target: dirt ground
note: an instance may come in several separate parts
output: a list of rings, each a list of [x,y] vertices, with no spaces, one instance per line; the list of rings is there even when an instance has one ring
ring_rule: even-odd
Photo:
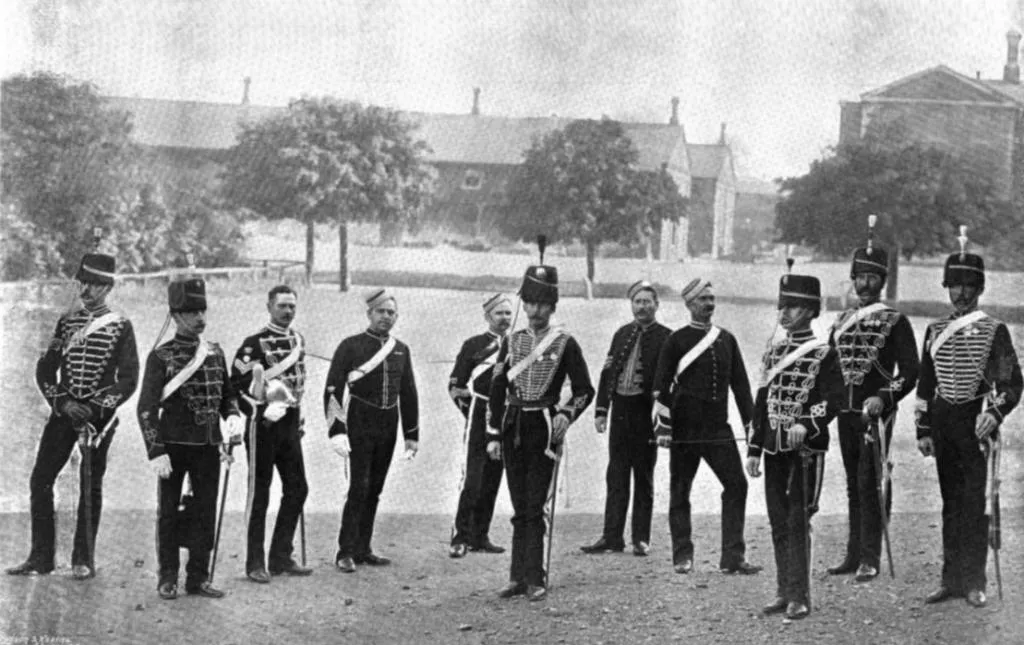
[[[337,572],[332,565],[338,516],[315,513],[308,518],[308,563],[316,569],[311,578],[275,578],[271,585],[254,585],[243,576],[242,515],[228,514],[216,582],[230,594],[220,601],[185,597],[165,602],[156,595],[152,512],[114,511],[105,516],[98,546],[98,577],[83,583],[71,580],[68,565],[70,520],[61,525],[59,567],[53,575],[34,578],[0,577],[0,623],[3,643],[196,643],[254,645],[265,643],[438,643],[471,644],[526,643],[814,643],[985,644],[1020,643],[1024,628],[1024,560],[1021,555],[1024,513],[1018,508],[1006,513],[1002,559],[1004,600],[998,600],[990,561],[990,606],[973,610],[960,599],[929,607],[921,600],[939,581],[939,518],[937,514],[899,514],[892,520],[900,533],[894,544],[897,579],[882,576],[867,585],[825,575],[824,568],[839,557],[845,537],[844,518],[833,514],[815,519],[814,611],[807,620],[791,623],[761,616],[758,609],[774,595],[775,579],[768,524],[763,514],[747,518],[748,559],[766,567],[755,577],[724,575],[718,572],[718,516],[695,516],[696,568],[685,576],[672,572],[666,515],[655,515],[652,556],[640,559],[629,553],[587,557],[577,549],[600,534],[601,517],[591,514],[567,514],[556,518],[551,594],[544,603],[498,599],[494,592],[507,580],[508,555],[471,554],[459,561],[446,557],[449,516],[388,514],[379,518],[375,549],[395,559],[389,568],[360,568],[354,575]],[[0,515],[0,537],[8,561],[16,561],[28,531],[26,513]],[[507,546],[510,536],[508,517],[498,517],[491,538]]]

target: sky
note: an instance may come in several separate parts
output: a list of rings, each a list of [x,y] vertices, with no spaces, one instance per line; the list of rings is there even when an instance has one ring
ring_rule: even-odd
[[[481,112],[501,116],[551,116],[667,122],[672,96],[680,97],[680,117],[690,143],[716,143],[724,122],[740,175],[764,179],[801,174],[838,139],[840,103],[912,73],[941,64],[968,75],[1000,79],[1006,58],[1006,31],[1024,28],[1023,0],[394,0],[6,0],[0,8],[5,34],[1,75],[44,69],[94,83],[103,94],[233,103],[241,100],[244,76],[251,77],[251,103],[284,106],[292,97],[327,95],[413,111],[467,113],[472,106],[472,87],[481,87]]]

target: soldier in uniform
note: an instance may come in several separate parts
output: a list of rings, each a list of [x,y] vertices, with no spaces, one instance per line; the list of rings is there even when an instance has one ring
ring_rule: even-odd
[[[745,560],[744,523],[748,485],[734,435],[728,423],[728,395],[731,388],[744,428],[749,426],[754,411],[751,390],[739,345],[731,333],[710,323],[716,304],[710,281],[698,278],[690,282],[681,292],[692,322],[672,333],[662,349],[654,382],[657,399],[654,405],[658,446],[670,449],[670,474],[671,482],[669,521],[673,547],[673,565],[676,573],[687,574],[692,570],[694,546],[691,537],[691,518],[690,495],[692,484],[702,458],[722,483],[721,552],[719,566],[722,573],[757,574],[762,568]]]
[[[631,534],[634,556],[647,556],[649,551],[653,506],[654,485],[653,479],[657,456],[651,412],[653,402],[654,376],[660,350],[672,330],[656,321],[659,300],[657,292],[649,282],[640,280],[627,289],[634,320],[615,331],[599,380],[595,412],[595,428],[598,433],[606,432],[610,406],[612,419],[609,440],[609,461],[606,474],[607,495],[602,536],[593,544],[581,547],[584,553],[603,553],[623,550],[625,545],[623,537],[629,500],[631,474],[634,484]]]
[[[886,251],[873,245],[874,215],[869,218],[868,246],[854,250],[850,275],[858,297],[858,304],[839,315],[832,328],[829,341],[838,354],[845,386],[842,410],[838,418],[839,440],[846,477],[849,512],[849,530],[845,559],[827,571],[833,575],[856,573],[855,579],[860,582],[870,581],[878,575],[882,543],[883,517],[888,517],[891,506],[891,494],[886,499],[887,508],[882,510],[878,492],[878,478],[884,476],[876,468],[871,424],[878,424],[882,459],[886,460],[899,401],[914,389],[917,381],[919,362],[913,329],[907,317],[879,300],[887,275],[888,257]]]
[[[293,537],[308,492],[301,443],[303,421],[300,408],[306,376],[304,338],[290,326],[296,313],[297,293],[288,285],[278,285],[269,290],[267,306],[271,321],[257,333],[245,339],[236,354],[231,371],[232,384],[241,395],[240,405],[251,426],[255,422],[254,436],[245,436],[245,443],[249,458],[249,509],[246,575],[255,583],[269,583],[272,575],[285,574],[303,576],[311,574],[313,570],[300,565],[293,558]],[[270,548],[269,573],[264,550],[265,522],[271,484],[275,466],[281,479],[282,496]],[[265,401],[257,401],[244,393],[252,392],[253,368],[256,364],[264,367]]]
[[[555,463],[569,425],[579,417],[595,396],[580,345],[566,330],[550,326],[550,318],[556,308],[558,293],[556,268],[540,264],[528,268],[520,292],[529,323],[528,328],[512,333],[499,352],[491,388],[489,406],[490,414],[487,450],[492,459],[504,459],[507,480],[514,513],[510,582],[498,593],[502,599],[524,594],[532,601],[544,600],[547,592],[547,574],[544,565],[545,507],[552,481]],[[558,400],[567,375],[571,383],[571,397],[563,404]]]
[[[225,439],[233,443],[241,440],[245,424],[238,407],[236,392],[230,381],[225,354],[219,345],[201,338],[206,326],[206,306],[205,283],[201,278],[188,277],[170,283],[168,289],[169,310],[176,327],[175,337],[153,349],[147,359],[138,404],[138,418],[150,464],[159,479],[157,543],[158,561],[158,592],[162,599],[173,600],[178,596],[179,554],[179,505],[184,477],[188,475],[194,494],[194,525],[184,528],[190,535],[185,587],[187,594],[210,598],[223,598],[224,592],[213,587],[207,579],[214,539],[221,458]],[[226,419],[226,437],[221,433],[220,421]]]
[[[489,538],[489,529],[503,473],[502,464],[488,458],[486,451],[486,415],[491,381],[499,348],[512,322],[512,303],[507,295],[500,293],[492,295],[483,305],[484,318],[489,327],[485,333],[471,337],[462,344],[449,380],[449,394],[465,418],[467,437],[467,455],[462,487],[449,552],[450,557],[461,558],[470,550],[491,553],[503,553],[505,549],[492,543]]]
[[[786,330],[786,338],[772,346],[764,355],[762,381],[757,393],[746,467],[750,477],[759,477],[761,456],[765,452],[765,493],[778,576],[776,599],[762,609],[765,614],[784,613],[788,619],[802,619],[810,613],[810,518],[817,509],[829,436],[828,425],[842,407],[843,381],[836,353],[825,340],[816,339],[809,323],[821,312],[820,282],[813,276],[787,274],[781,279],[779,298],[779,324]]]
[[[391,564],[390,559],[372,552],[371,542],[378,503],[395,449],[398,424],[402,424],[406,453],[411,457],[418,449],[418,398],[409,347],[390,334],[398,318],[397,300],[386,289],[373,291],[366,300],[369,326],[366,331],[343,340],[336,349],[327,376],[324,399],[329,438],[336,452],[344,459],[351,459],[349,490],[343,512],[335,563],[340,572],[353,573],[357,564],[380,566]]]
[[[36,382],[52,410],[42,433],[30,481],[31,550],[26,562],[6,570],[11,575],[49,574],[54,569],[56,530],[53,485],[77,442],[83,452],[77,522],[72,553],[72,572],[75,579],[87,579],[95,575],[94,546],[101,514],[103,480],[108,452],[118,423],[117,410],[133,393],[137,385],[139,368],[134,331],[130,321],[107,306],[106,299],[114,284],[115,259],[108,255],[93,253],[83,256],[76,278],[82,307],[61,316],[46,351],[37,363]],[[85,467],[86,459],[90,460],[88,476]]]
[[[916,416],[918,447],[923,456],[935,456],[942,501],[942,532],[943,560],[941,584],[925,601],[933,604],[955,597],[965,597],[970,606],[985,606],[988,519],[985,515],[985,494],[987,482],[986,458],[982,450],[982,443],[998,442],[998,430],[1005,418],[1021,400],[1022,374],[1007,326],[978,309],[978,301],[985,288],[984,262],[980,256],[966,252],[966,234],[961,230],[961,252],[952,254],[946,259],[943,281],[954,309],[950,316],[929,325],[924,336],[920,378],[917,391]]]

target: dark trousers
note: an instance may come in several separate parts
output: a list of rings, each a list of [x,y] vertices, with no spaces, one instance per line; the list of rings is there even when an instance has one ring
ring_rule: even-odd
[[[348,432],[351,450],[349,461],[349,488],[338,537],[338,551],[335,558],[364,556],[372,552],[371,543],[377,507],[395,449],[399,416],[398,407],[385,410],[374,407],[352,398],[348,410]]]
[[[271,567],[287,564],[292,558],[294,533],[308,493],[299,429],[299,410],[291,407],[278,422],[265,425],[259,420],[256,430],[255,455],[252,449],[249,433],[245,434],[245,444],[249,460],[249,486],[251,505],[249,511],[246,571],[265,566],[265,523],[273,474],[276,467],[282,486],[282,496],[270,547],[270,561]]]
[[[631,477],[633,484],[633,510],[631,526],[632,543],[650,542],[654,491],[653,481],[658,449],[654,441],[650,399],[646,396],[622,396],[614,394],[612,400],[609,436],[609,459],[606,475],[607,494],[605,511],[603,536],[606,542],[615,547],[622,546],[627,512],[629,504]]]
[[[986,586],[986,574],[988,519],[985,514],[985,491],[987,483],[987,463],[979,441],[974,434],[978,405],[955,406],[937,401],[933,405],[933,437],[940,490],[942,499],[942,537],[943,551],[942,584],[955,592],[964,593],[973,590],[984,590]]]
[[[176,583],[180,566],[179,549],[184,544],[189,550],[189,558],[186,567],[186,587],[192,588],[207,580],[214,539],[220,471],[220,447],[216,445],[198,445],[166,444],[166,450],[171,462],[172,471],[168,478],[159,480],[158,496],[159,500],[157,524],[158,584],[167,582]],[[186,473],[191,483],[193,498],[185,518],[179,511],[183,481]]]
[[[841,452],[846,478],[846,486],[848,501],[848,537],[845,561],[868,565],[877,569],[880,565],[883,527],[878,488],[879,473],[875,463],[874,444],[865,440],[869,435],[867,427],[862,420],[860,412],[846,411],[839,415],[838,423]],[[887,423],[882,423],[885,434],[885,446],[890,446],[894,416],[890,417]],[[887,497],[886,516],[890,517],[892,494],[890,486]]]
[[[472,406],[472,415],[469,431],[466,461],[466,471],[455,520],[455,530],[451,543],[478,546],[489,540],[489,529],[503,473],[503,467],[500,461],[490,459],[486,452],[486,446],[488,439],[486,432],[486,401],[476,397]]]
[[[55,563],[56,520],[53,487],[57,477],[69,459],[78,439],[78,435],[74,429],[69,418],[51,415],[43,430],[30,480],[31,550],[29,559],[39,571],[53,571]],[[87,484],[85,480],[84,462],[80,469],[77,520],[72,552],[72,566],[83,564],[94,568],[94,553],[90,553],[89,544],[94,546],[102,511],[102,483],[106,468],[107,456],[114,433],[111,429],[97,448],[88,449],[91,462],[91,482]],[[87,534],[86,491],[91,495],[91,535]]]
[[[745,518],[745,507],[748,485],[738,449],[730,431],[722,434],[722,440],[710,440],[706,443],[674,443],[670,450],[670,489],[669,522],[673,548],[673,564],[693,559],[694,549],[692,535],[690,493],[701,459],[705,460],[723,486],[721,497],[721,553],[719,567],[732,568],[745,560],[744,528]]]
[[[542,411],[522,411],[511,406],[506,412],[502,449],[509,491],[514,513],[512,518],[513,532],[511,555],[510,580],[537,586],[546,586],[546,573],[544,567],[544,543],[546,531],[545,508],[551,485],[555,461],[544,452],[549,446],[549,425]]]
[[[766,502],[770,523],[777,573],[777,595],[790,602],[810,604],[809,575],[810,562],[808,556],[810,519],[817,510],[824,467],[824,453],[815,453],[808,457],[803,457],[796,450],[775,454],[765,454],[765,482]]]

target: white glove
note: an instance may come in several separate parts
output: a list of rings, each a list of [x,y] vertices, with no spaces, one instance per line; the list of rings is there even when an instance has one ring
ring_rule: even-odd
[[[150,460],[150,465],[153,471],[159,478],[164,479],[168,478],[172,472],[171,460],[167,454],[163,454]]]
[[[344,458],[348,457],[351,451],[349,440],[347,434],[337,434],[330,438],[333,448],[338,455]]]
[[[287,413],[288,405],[284,402],[276,401],[268,404],[264,413],[264,419],[272,423],[280,420]]]
[[[227,418],[225,422],[225,438],[231,443],[237,443],[241,441],[245,431],[245,422],[242,416],[238,415],[232,415]]]

